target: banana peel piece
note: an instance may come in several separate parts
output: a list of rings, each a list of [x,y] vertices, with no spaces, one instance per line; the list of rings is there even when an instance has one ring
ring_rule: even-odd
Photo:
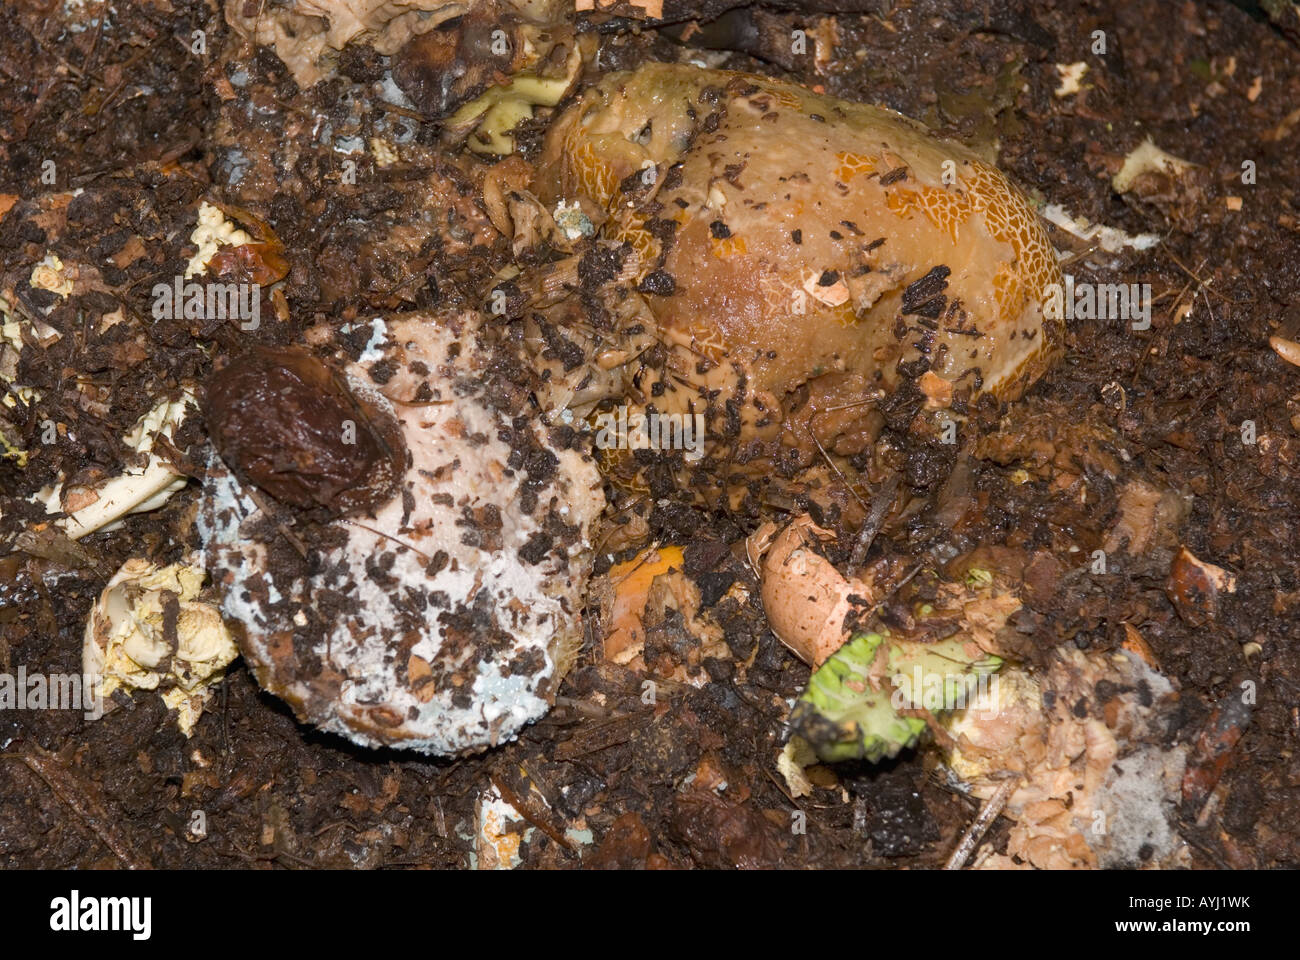
[[[554,107],[573,89],[581,72],[585,56],[589,56],[593,50],[590,41],[584,36],[576,41],[569,51],[560,74],[555,76],[547,76],[532,70],[520,72],[503,84],[490,87],[479,96],[460,107],[445,123],[446,135],[455,142],[468,136],[466,143],[470,150],[480,154],[503,156],[514,153],[515,145],[512,132],[517,124],[532,117],[534,106]]]
[[[171,496],[185,486],[187,478],[178,472],[169,461],[154,452],[155,442],[159,435],[169,441],[196,404],[194,390],[187,385],[178,399],[165,399],[144,415],[124,438],[126,445],[137,453],[146,455],[144,465],[125,468],[121,473],[89,487],[68,487],[61,481],[40,491],[33,499],[43,502],[48,513],[62,512],[67,514],[54,523],[74,541],[97,531],[115,529],[126,515],[156,510],[163,506]]]
[[[926,712],[935,716],[967,705],[979,692],[981,681],[998,670],[1003,660],[958,637],[931,643],[895,639],[886,630],[857,634],[814,672],[804,693],[796,703],[791,716],[791,729],[811,746],[824,763],[860,759],[876,762],[916,745],[927,728]]]

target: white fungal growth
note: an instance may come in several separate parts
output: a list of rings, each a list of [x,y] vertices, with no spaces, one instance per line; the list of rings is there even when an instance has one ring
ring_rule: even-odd
[[[457,335],[436,318],[391,318],[376,330],[374,359],[350,365],[345,372],[354,394],[397,419],[409,458],[398,493],[370,514],[330,522],[333,540],[302,565],[286,546],[270,495],[253,495],[216,456],[212,458],[197,523],[210,572],[223,589],[223,613],[244,623],[243,650],[263,686],[292,704],[300,718],[366,746],[391,745],[438,755],[464,754],[503,742],[548,710],[568,652],[581,636],[580,609],[590,562],[589,527],[605,505],[599,475],[588,457],[552,446],[540,423],[519,429],[487,401],[482,380],[487,359],[470,334]],[[554,467],[545,482],[532,481],[518,454],[529,447]],[[381,361],[386,365],[383,385],[375,388],[370,371]]]

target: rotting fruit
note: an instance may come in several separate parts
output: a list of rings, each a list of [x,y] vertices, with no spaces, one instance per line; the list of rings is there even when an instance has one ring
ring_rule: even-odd
[[[624,402],[639,412],[671,417],[706,415],[706,456],[696,463],[669,452],[678,487],[689,484],[709,502],[738,505],[755,484],[796,477],[827,455],[851,458],[874,445],[882,423],[871,402],[915,386],[917,405],[960,412],[982,392],[1013,400],[1047,369],[1060,350],[1061,326],[1043,315],[1044,290],[1061,279],[1057,259],[1029,201],[991,164],[895,112],[821,95],[770,78],[680,65],[648,64],[633,72],[606,75],[557,120],[548,133],[533,189],[549,210],[580,206],[606,217],[601,236],[618,260],[601,271],[579,263],[580,291],[591,302],[591,276],[624,284],[605,304],[607,316],[567,327],[598,372],[557,370],[556,382],[583,382],[577,400]],[[644,485],[649,456],[606,458],[628,483]]]
[[[237,627],[239,648],[261,686],[290,704],[298,719],[367,747],[391,746],[441,756],[469,754],[506,741],[549,709],[560,682],[583,644],[582,600],[591,566],[591,526],[605,504],[599,473],[587,455],[556,443],[536,419],[512,416],[492,401],[488,379],[495,356],[477,340],[472,315],[419,313],[377,320],[371,353],[350,363],[327,325],[308,330],[307,340],[330,361],[296,350],[292,367],[277,350],[252,383],[286,383],[288,393],[234,393],[264,406],[240,428],[253,450],[223,442],[219,416],[196,521],[207,567],[222,597],[222,615]],[[376,450],[364,451],[359,443],[332,446],[351,402],[363,403],[374,424],[391,424],[395,436],[385,444],[402,458],[392,478],[376,485]],[[345,488],[356,500],[321,495],[345,479],[362,485]],[[248,468],[266,454],[266,473]],[[272,457],[267,445],[283,447],[281,457]]]
[[[205,394],[205,415],[213,441],[222,458],[244,479],[286,503],[305,508],[321,507],[332,513],[370,512],[389,498],[406,466],[406,449],[394,419],[348,388],[341,374],[300,348],[257,347],[227,364],[212,377]]]

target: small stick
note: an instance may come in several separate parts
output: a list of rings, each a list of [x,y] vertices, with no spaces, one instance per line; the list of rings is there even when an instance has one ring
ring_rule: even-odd
[[[555,701],[557,706],[567,707],[584,716],[594,719],[601,720],[618,719],[629,714],[611,710],[593,702],[567,697],[557,696]]]
[[[1001,812],[1018,784],[1020,778],[1016,777],[1004,781],[983,805],[945,865],[944,870],[960,870],[964,865],[992,823]]]
[[[639,554],[639,559],[633,568],[612,584],[618,586],[630,578],[643,566],[649,562],[649,555],[657,552],[662,540],[657,538],[653,541],[651,545]]]
[[[429,562],[433,559],[430,555],[398,538],[364,524],[348,519],[341,521],[347,525],[362,529],[375,535],[381,538],[386,539],[414,552]]]
[[[228,676],[223,679],[222,686],[222,715],[223,737],[223,757],[228,757],[230,753],[229,699],[229,689],[230,679]]]
[[[855,571],[861,568],[866,559],[866,555],[878,532],[882,522],[892,503],[900,484],[900,474],[894,473],[883,485],[875,496],[871,509],[858,534],[850,559],[850,569]]]
[[[255,490],[246,489],[247,493],[261,512],[271,519],[275,524],[278,531],[304,560],[308,560],[308,553],[304,545],[298,537],[291,532],[285,524],[280,521],[261,498]]]
[[[499,774],[493,773],[490,777],[490,783],[496,788],[502,799],[516,810],[524,820],[540,830],[569,853],[574,852],[572,844],[556,826],[520,799]]]
[[[17,754],[3,754],[0,758],[21,761],[46,784],[56,797],[81,818],[84,823],[103,844],[130,870],[148,869],[149,864],[134,856],[122,839],[109,825],[107,815],[97,802],[86,794],[78,783],[76,777],[52,756],[36,747],[34,752]]]

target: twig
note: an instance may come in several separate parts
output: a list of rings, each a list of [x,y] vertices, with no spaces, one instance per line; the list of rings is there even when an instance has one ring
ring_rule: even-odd
[[[230,753],[229,697],[230,678],[227,675],[223,680],[222,685],[222,717],[223,739],[223,757],[229,757]]]
[[[436,118],[428,116],[417,111],[381,100],[375,103],[379,109],[398,114],[421,123],[431,123],[436,121]]]
[[[573,853],[573,845],[559,829],[535,810],[531,809],[532,805],[521,800],[498,773],[493,773],[490,778],[490,782],[496,788],[502,799],[512,807],[529,823],[541,831],[568,852]]]
[[[344,518],[343,523],[366,531],[376,536],[390,541],[424,558],[426,562],[431,562],[434,557],[396,537],[362,523]]]
[[[1186,274],[1196,282],[1201,290],[1207,290],[1226,302],[1231,302],[1227,296],[1220,293],[1216,290],[1210,289],[1214,279],[1212,276],[1209,280],[1202,279],[1198,272],[1204,265],[1206,261],[1202,260],[1201,264],[1194,271],[1190,269],[1175,255],[1166,247],[1162,247],[1163,252]]]
[[[1211,861],[1220,870],[1231,869],[1223,856],[1209,844],[1205,838],[1200,835],[1194,825],[1180,818],[1178,822],[1178,834],[1180,838],[1195,848]]]
[[[584,716],[598,720],[617,719],[627,714],[606,708],[594,702],[567,697],[557,696],[555,700],[556,705],[571,709]]]
[[[815,413],[808,421],[806,426],[809,434],[824,459],[847,489],[864,509],[869,512],[867,505],[856,491],[854,487],[830,457],[813,429],[812,422],[816,415]]]
[[[803,808],[789,791],[785,785],[781,783],[777,776],[764,765],[763,771],[789,803],[801,812]]]
[[[273,521],[278,531],[295,550],[303,560],[308,560],[308,552],[300,539],[287,528],[268,507],[255,490],[248,488],[246,492],[261,512]]]
[[[944,870],[960,870],[964,865],[992,823],[1003,809],[1019,782],[1019,777],[1014,777],[1003,782],[982,806],[974,821],[970,825],[945,865]]]
[[[892,503],[900,484],[900,474],[894,473],[883,485],[875,496],[869,513],[858,533],[850,559],[850,570],[855,571],[861,568],[868,552]]]
[[[649,558],[652,553],[657,553],[659,547],[662,541],[658,538],[653,541],[651,545],[640,553],[635,564],[632,569],[620,577],[617,581],[613,581],[612,585],[616,587],[630,578],[643,566],[649,562]]]
[[[88,69],[92,69],[97,51],[104,32],[104,23],[108,13],[109,0],[102,0],[99,10],[96,26],[96,32],[92,43],[90,49],[86,55],[86,62]]]
[[[34,747],[32,752],[17,754],[0,754],[0,758],[20,760],[47,785],[57,798],[79,815],[96,836],[124,865],[133,870],[149,869],[150,865],[136,858],[118,836],[106,824],[108,817],[104,810],[79,787],[74,776],[59,762],[38,747]]]

